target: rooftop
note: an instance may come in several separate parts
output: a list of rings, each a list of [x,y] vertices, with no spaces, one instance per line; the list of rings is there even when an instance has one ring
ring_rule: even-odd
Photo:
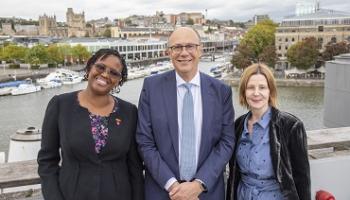
[[[329,19],[340,19],[349,18],[350,20],[350,13],[348,12],[338,11],[326,9],[320,9],[316,11],[317,12],[307,14],[299,15],[294,15],[285,17],[282,21],[288,21],[307,20],[312,20]]]

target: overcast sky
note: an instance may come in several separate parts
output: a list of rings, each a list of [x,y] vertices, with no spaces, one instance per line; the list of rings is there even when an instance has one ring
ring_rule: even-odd
[[[58,21],[66,21],[65,13],[68,7],[73,8],[74,12],[80,12],[84,11],[86,20],[96,19],[104,17],[109,17],[110,19],[123,18],[133,14],[142,15],[153,15],[158,11],[162,11],[166,14],[177,14],[181,12],[202,12],[209,19],[231,19],[235,21],[246,21],[251,18],[256,14],[268,14],[274,21],[281,21],[285,15],[293,15],[295,11],[295,7],[297,0],[29,0],[0,0],[0,17],[10,17],[14,16],[29,19],[33,19],[37,20],[39,16],[45,13],[48,15],[56,15]],[[349,0],[320,0],[321,8],[331,9],[350,12],[350,5]],[[314,2],[311,0],[303,0],[308,1]],[[207,14],[205,11],[207,8]]]

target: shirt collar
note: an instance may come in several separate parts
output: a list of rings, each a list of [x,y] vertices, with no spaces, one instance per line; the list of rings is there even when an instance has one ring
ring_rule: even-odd
[[[271,107],[268,107],[267,111],[263,114],[261,118],[257,123],[258,124],[264,129],[266,129],[269,124],[269,123],[271,119]],[[251,115],[251,112],[249,112],[245,118],[244,123],[244,132],[247,133],[248,133],[248,131],[247,122]]]
[[[271,117],[271,107],[268,107],[267,111],[266,111],[258,122],[259,125],[265,129],[266,129],[266,128],[268,125],[270,121]]]
[[[197,85],[196,86],[200,87],[200,75],[199,71],[197,71],[195,76],[193,77],[191,81],[187,82],[190,83],[193,85]],[[188,83],[184,80],[183,80],[181,76],[175,71],[176,75],[176,81],[177,87],[178,87],[186,83]]]

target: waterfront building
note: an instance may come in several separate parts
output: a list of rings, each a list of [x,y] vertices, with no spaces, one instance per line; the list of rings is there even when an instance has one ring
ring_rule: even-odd
[[[350,42],[350,13],[319,8],[319,4],[317,1],[314,5],[298,5],[296,15],[285,17],[276,31],[275,36],[276,54],[279,60],[276,68],[285,69],[291,68],[287,60],[287,52],[290,46],[308,37],[315,37],[319,44],[321,52],[329,42],[337,43],[346,40]]]
[[[45,13],[43,16],[39,16],[39,34],[42,36],[50,36],[51,29],[52,30],[57,28],[56,16],[47,16]]]
[[[67,27],[60,27],[57,25],[56,16],[47,16],[45,13],[43,16],[39,16],[39,35],[42,36],[48,36],[61,38],[69,36],[68,35],[68,31]]]
[[[5,35],[14,35],[15,31],[13,30],[12,25],[11,23],[2,23],[2,33]]]
[[[14,29],[15,27],[16,33],[16,35],[20,35],[33,36],[37,36],[39,32],[38,26],[34,25],[25,25],[15,24]]]
[[[122,38],[126,39],[134,37],[150,37],[150,35],[154,35],[159,33],[160,31],[160,29],[158,29],[150,27],[126,27],[122,28],[115,26],[116,27],[111,27],[111,37],[114,38]]]
[[[66,20],[68,27],[68,37],[85,37],[88,33],[87,32],[85,20],[85,14],[84,12],[80,13],[74,13],[72,8],[68,8],[66,14]]]
[[[145,60],[159,58],[167,58],[166,52],[167,48],[167,41],[157,40],[132,40],[134,41],[128,40],[124,40],[113,38],[106,39],[86,38],[70,38],[61,41],[61,44],[67,44],[71,46],[75,46],[79,44],[86,47],[89,52],[94,53],[102,48],[110,48],[118,50],[121,54],[128,61]],[[211,41],[205,40],[202,41],[203,45],[203,49],[204,53],[214,53],[218,44],[222,44],[222,41]]]

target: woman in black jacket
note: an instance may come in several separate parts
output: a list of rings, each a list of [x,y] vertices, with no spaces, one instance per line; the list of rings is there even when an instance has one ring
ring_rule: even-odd
[[[296,117],[289,113],[280,111],[276,108],[277,94],[275,80],[271,71],[265,64],[253,64],[245,69],[240,79],[239,94],[240,104],[248,109],[249,112],[239,117],[235,122],[236,143],[234,153],[229,164],[230,170],[227,188],[227,195],[226,200],[280,200],[284,199],[289,200],[311,200],[310,185],[310,170],[307,149],[307,139],[305,129],[303,123]]]
[[[43,196],[47,200],[143,200],[144,194],[143,166],[137,151],[135,137],[137,118],[137,110],[136,106],[111,95],[111,91],[119,88],[127,79],[127,67],[125,61],[116,50],[108,49],[100,49],[88,61],[86,67],[87,87],[83,90],[64,94],[53,97],[48,104],[42,128],[42,139],[41,148],[38,155],[39,173],[41,181]]]

